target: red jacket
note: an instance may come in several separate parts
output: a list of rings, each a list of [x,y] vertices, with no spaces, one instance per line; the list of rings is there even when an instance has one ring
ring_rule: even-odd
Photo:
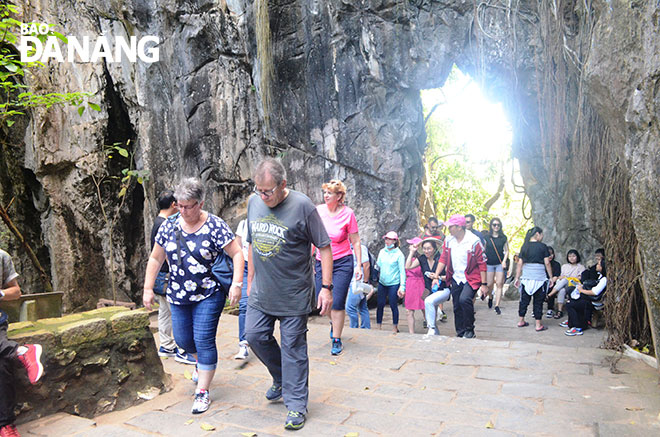
[[[467,254],[467,266],[465,270],[465,275],[468,283],[475,290],[479,288],[482,282],[480,272],[487,272],[486,262],[486,258],[483,246],[480,239],[467,229],[464,238],[469,238],[474,240]],[[454,272],[451,260],[451,250],[449,246],[451,242],[457,240],[452,236],[447,236],[443,245],[443,249],[439,261],[446,265],[446,283],[450,286],[452,278]]]

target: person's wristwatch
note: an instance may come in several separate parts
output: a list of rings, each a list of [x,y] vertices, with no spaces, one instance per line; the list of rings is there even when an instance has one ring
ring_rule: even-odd
[[[481,282],[481,286],[486,286],[489,285],[485,282]]]
[[[333,284],[328,285],[324,284],[320,287],[323,288],[325,288],[329,290],[330,291],[332,291],[334,287]]]

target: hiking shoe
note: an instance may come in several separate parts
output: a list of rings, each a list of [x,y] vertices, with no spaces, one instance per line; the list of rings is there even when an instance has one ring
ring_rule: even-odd
[[[331,353],[333,355],[337,355],[341,354],[343,350],[343,346],[340,338],[334,338],[332,342]]]
[[[501,315],[501,311],[499,307],[500,306],[495,306],[495,308],[494,309],[497,315]]]
[[[248,345],[247,341],[243,341],[239,342],[239,349],[238,353],[234,356],[234,359],[239,360],[245,360],[247,359],[249,354]]]
[[[199,378],[197,366],[196,365],[193,371],[191,376],[191,380],[195,383],[197,383]]]
[[[550,319],[553,318],[554,314],[554,311],[552,310],[548,310],[546,314],[546,318]]]
[[[447,314],[442,310],[440,310],[440,321],[442,322],[446,322],[447,320]]]
[[[290,430],[296,430],[300,429],[304,426],[305,420],[305,414],[295,411],[288,411],[287,416],[285,423],[284,428]]]
[[[488,302],[488,308],[491,309],[493,305],[493,298],[491,297],[489,297]]]
[[[5,426],[0,428],[0,437],[21,437],[17,429],[14,425],[7,425]]]
[[[27,370],[28,378],[31,384],[35,384],[42,377],[44,370],[43,366],[40,360],[41,359],[42,349],[41,345],[37,344],[27,344],[20,348],[19,349],[18,359]],[[21,348],[25,350],[23,353],[20,353]]]
[[[565,335],[570,336],[583,335],[582,329],[578,328],[570,328],[569,330],[565,331]]]
[[[192,411],[191,409],[192,414],[199,414],[207,411],[211,402],[210,400],[209,391],[201,389],[195,393],[195,397],[193,402]]]
[[[560,327],[568,328],[568,321],[566,320],[560,323],[559,324]]]
[[[282,385],[280,384],[273,384],[267,391],[265,395],[266,399],[270,401],[276,401],[282,398]]]
[[[161,357],[175,357],[176,353],[176,351],[174,348],[170,349],[169,349],[162,346],[158,349],[158,356]]]
[[[176,354],[175,357],[175,361],[185,364],[194,365],[196,365],[197,361],[193,355],[184,351],[185,350],[179,349],[177,348]]]

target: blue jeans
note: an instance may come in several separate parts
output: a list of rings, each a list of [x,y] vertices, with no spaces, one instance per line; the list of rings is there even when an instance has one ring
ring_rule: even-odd
[[[369,329],[371,328],[369,311],[366,297],[363,293],[357,294],[353,294],[351,285],[346,302],[346,313],[349,317],[350,325],[351,328],[358,328],[358,324],[361,329]]]
[[[393,325],[398,325],[399,314],[398,307],[398,296],[397,292],[401,284],[397,284],[386,286],[379,282],[377,294],[377,323],[382,324],[384,309],[387,300],[389,299],[389,303],[392,313],[393,321]]]
[[[239,302],[239,314],[238,318],[239,328],[239,342],[246,341],[245,328],[245,323],[247,308],[248,297],[247,290],[247,279],[248,269],[247,262],[245,262],[244,273],[243,278],[242,293],[241,298]]]
[[[216,291],[204,300],[186,305],[171,305],[173,331],[176,343],[187,352],[197,354],[198,370],[214,370],[217,366],[217,357],[216,336],[219,318],[224,307],[226,299],[225,293],[216,288]]]

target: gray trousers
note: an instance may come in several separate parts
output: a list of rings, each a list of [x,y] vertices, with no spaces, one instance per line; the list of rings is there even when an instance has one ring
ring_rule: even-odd
[[[275,316],[264,313],[248,304],[246,319],[246,337],[251,349],[268,370],[273,379],[273,383],[282,386],[283,399],[287,410],[300,412],[306,414],[309,394],[309,361],[306,336],[308,316]],[[273,336],[275,320],[280,321],[281,347]]]

